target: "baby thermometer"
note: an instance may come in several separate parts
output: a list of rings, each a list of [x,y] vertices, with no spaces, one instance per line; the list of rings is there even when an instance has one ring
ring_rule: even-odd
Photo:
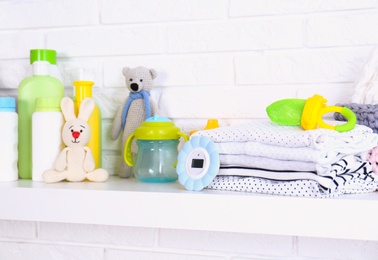
[[[218,173],[220,164],[219,155],[215,145],[210,138],[202,136],[195,136],[185,143],[178,155],[178,162],[176,168],[179,182],[188,190],[198,191],[209,185]]]

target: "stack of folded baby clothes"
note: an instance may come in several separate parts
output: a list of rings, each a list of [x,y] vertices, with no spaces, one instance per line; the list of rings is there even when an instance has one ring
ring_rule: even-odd
[[[378,173],[374,173],[372,163],[368,161],[372,151],[378,144],[378,136],[368,127],[359,124],[351,131],[340,133],[336,131],[326,129],[304,130],[299,126],[285,126],[276,124],[267,119],[265,120],[254,120],[247,123],[196,132],[193,136],[206,136],[211,138],[216,145],[220,158],[220,171],[211,184],[206,187],[210,189],[229,190],[292,196],[317,197],[330,197],[350,193],[362,193],[375,191],[378,187]]]

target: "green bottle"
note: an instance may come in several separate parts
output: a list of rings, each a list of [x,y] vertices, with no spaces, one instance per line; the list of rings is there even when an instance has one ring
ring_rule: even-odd
[[[19,155],[18,159],[19,175],[20,179],[32,179],[32,115],[35,111],[35,102],[36,98],[45,97],[49,97],[64,98],[64,87],[60,80],[54,77],[50,76],[50,63],[46,61],[36,61],[32,64],[33,70],[33,75],[22,80],[18,88],[18,128],[19,132],[18,139],[18,147]],[[43,126],[41,126],[41,131],[43,131]]]

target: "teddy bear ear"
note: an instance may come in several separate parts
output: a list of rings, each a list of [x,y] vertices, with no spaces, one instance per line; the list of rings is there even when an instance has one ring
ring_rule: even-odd
[[[83,120],[87,122],[93,111],[95,107],[95,104],[92,98],[85,98],[81,103],[79,111],[78,118]]]
[[[155,69],[150,69],[150,74],[151,72],[152,79],[155,79],[157,75],[157,73]]]
[[[62,98],[62,99],[60,104],[62,112],[66,121],[69,121],[76,118],[74,111],[74,104],[71,98],[67,97]]]
[[[131,69],[128,67],[124,67],[122,70],[123,75],[126,76],[127,72]]]

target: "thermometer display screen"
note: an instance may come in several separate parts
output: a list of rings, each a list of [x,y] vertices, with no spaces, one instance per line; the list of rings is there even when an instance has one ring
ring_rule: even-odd
[[[203,168],[204,162],[204,160],[202,159],[192,159],[191,167],[194,168]]]

